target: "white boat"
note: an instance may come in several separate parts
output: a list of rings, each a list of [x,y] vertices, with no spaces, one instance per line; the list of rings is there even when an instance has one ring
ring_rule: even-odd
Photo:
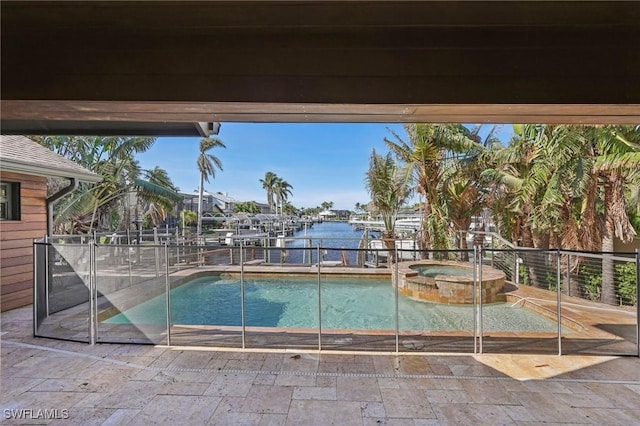
[[[421,217],[408,217],[406,218],[397,219],[395,223],[395,230],[398,232],[414,231],[414,232],[419,230],[421,226]],[[384,230],[385,226],[382,220],[372,220],[354,219],[350,219],[348,223],[357,229],[368,229],[380,231]]]
[[[398,257],[403,260],[412,260],[416,258],[419,249],[416,241],[412,239],[401,239],[395,241],[395,246],[398,251]],[[374,256],[385,259],[388,257],[388,250],[384,243],[381,239],[373,239],[369,241],[368,247],[372,251]]]
[[[233,232],[228,232],[225,234],[224,243],[225,245],[232,246],[238,244],[242,240],[244,244],[251,243],[259,243],[269,237],[269,233],[243,233],[237,234]]]

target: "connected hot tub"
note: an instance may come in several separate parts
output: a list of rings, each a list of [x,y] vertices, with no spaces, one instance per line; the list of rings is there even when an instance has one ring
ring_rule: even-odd
[[[501,271],[488,266],[476,266],[476,279],[474,283],[474,264],[448,261],[421,260],[417,261],[402,262],[398,264],[398,270],[399,292],[404,295],[415,299],[448,304],[474,304],[474,288],[476,292],[477,302],[487,303],[502,302],[506,300],[503,292],[506,275]]]

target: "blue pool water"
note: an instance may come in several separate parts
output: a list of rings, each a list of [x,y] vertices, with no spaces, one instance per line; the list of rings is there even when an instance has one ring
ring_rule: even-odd
[[[467,277],[473,277],[473,270],[466,268],[458,267],[447,265],[411,265],[409,268],[418,272],[419,275],[433,278],[439,275],[464,276]]]
[[[395,330],[395,300],[393,288],[388,280],[367,278],[323,278],[320,292],[322,324],[323,329]],[[245,278],[245,317],[247,326],[295,328],[318,328],[318,295],[317,278],[297,278]],[[241,287],[239,279],[224,279],[219,276],[212,276],[194,280],[171,291],[171,324],[241,326]],[[444,305],[418,301],[399,295],[399,330],[453,331],[473,329],[473,306]],[[510,304],[492,304],[483,306],[484,331],[553,332],[557,330],[556,323],[518,306],[512,308]],[[166,324],[166,297],[161,295],[104,321],[111,324]]]

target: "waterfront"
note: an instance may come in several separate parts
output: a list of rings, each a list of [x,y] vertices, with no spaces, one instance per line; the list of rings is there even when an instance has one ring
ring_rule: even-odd
[[[322,248],[321,256],[323,261],[335,262],[342,261],[342,257],[346,255],[347,265],[356,265],[356,252],[351,250],[357,249],[363,234],[363,230],[355,230],[348,222],[328,221],[319,223],[315,223],[312,227],[295,232],[292,238],[288,239],[286,243],[286,247],[289,251],[288,255],[289,263],[307,263],[309,258],[309,252],[313,255],[315,260],[317,246]]]

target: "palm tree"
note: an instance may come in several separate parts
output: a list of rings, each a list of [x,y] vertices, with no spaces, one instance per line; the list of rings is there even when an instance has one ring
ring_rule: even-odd
[[[182,198],[178,193],[178,189],[173,183],[165,170],[156,166],[154,169],[142,171],[146,179],[136,179],[135,183],[138,196],[143,203],[143,215],[147,216],[152,225],[156,226],[166,219],[168,213],[173,211]]]
[[[633,182],[638,182],[640,166],[640,132],[637,126],[552,126],[528,125],[515,127],[515,137],[510,146],[498,152],[494,159],[494,168],[488,170],[482,175],[493,178],[494,193],[501,194],[492,204],[494,211],[504,206],[517,215],[518,228],[513,235],[521,238],[523,245],[531,247],[547,248],[551,245],[579,250],[612,252],[614,236],[624,241],[630,240],[636,233],[629,220],[625,190]],[[602,261],[602,301],[615,304],[617,300],[613,276],[613,263],[608,255]]]
[[[444,191],[443,196],[451,220],[456,230],[460,231],[458,248],[464,251],[468,249],[466,236],[469,228],[472,222],[473,217],[482,211],[483,207],[481,200],[481,191],[477,183],[468,177],[459,173],[452,176],[444,182],[443,187]],[[467,260],[468,256],[466,252],[461,255],[462,260]]]
[[[199,189],[198,208],[198,212],[197,235],[200,236],[202,232],[202,203],[204,187],[204,181],[209,182],[209,177],[215,177],[216,168],[222,171],[222,161],[217,157],[206,152],[216,147],[227,148],[219,138],[204,138],[200,141],[199,148],[200,153],[197,159],[197,164],[200,175]]]
[[[103,177],[103,181],[94,185],[80,184],[77,190],[55,206],[55,226],[59,229],[64,227],[67,231],[90,232],[96,229],[111,230],[120,226],[126,215],[120,214],[124,209],[126,196],[145,181],[139,178],[143,172],[134,158],[136,154],[147,151],[155,142],[155,138],[129,137],[46,136],[33,138],[47,148],[76,162]],[[160,192],[160,187],[156,186],[146,191],[149,195],[155,190]]]
[[[581,236],[580,222],[595,223],[596,208],[583,209],[582,205],[587,198],[593,198],[588,203],[595,202],[593,196],[597,190],[597,180],[592,179],[593,156],[581,133],[575,126],[557,125],[541,126],[536,138],[539,154],[534,169],[544,172],[545,176],[538,180],[537,199],[532,208],[530,220],[535,236],[536,248],[562,247],[579,250],[589,246],[594,247],[589,241],[599,243],[598,230],[594,228],[590,229]]]
[[[493,213],[494,221],[502,234],[524,247],[548,248],[551,234],[564,225],[557,220],[548,220],[552,216],[558,220],[558,207],[550,201],[558,198],[557,186],[553,185],[553,176],[558,167],[557,157],[551,153],[550,135],[554,129],[550,126],[526,124],[528,125],[514,125],[514,135],[508,147],[488,150],[483,157],[488,167],[481,173],[481,178],[487,185],[488,205]],[[538,255],[526,251],[523,256],[529,269],[531,279],[535,286],[538,282],[538,270],[532,265],[542,265]]]
[[[452,161],[478,149],[479,145],[472,138],[471,132],[463,126],[451,124],[409,124],[404,126],[409,138],[408,142],[404,141],[398,134],[394,133],[395,141],[390,140],[385,138],[385,143],[398,159],[407,166],[406,171],[405,182],[416,182],[417,193],[425,197],[422,222],[423,230],[420,243],[423,249],[436,247],[445,249],[448,245],[448,220],[445,206],[442,200],[440,187],[444,172]]]
[[[235,204],[234,207],[234,213],[245,213],[256,214],[260,213],[260,209],[257,203],[253,201],[248,201],[250,202],[240,202]]]
[[[299,210],[289,202],[285,201],[282,207],[283,214],[295,215],[300,213],[300,210]]]
[[[483,126],[479,126],[471,130],[470,138],[475,141],[481,141],[481,146],[476,147],[465,155],[452,161],[449,168],[444,171],[441,190],[444,203],[450,219],[455,230],[459,231],[458,246],[461,250],[467,250],[467,232],[474,218],[483,211],[487,204],[488,193],[480,175],[487,165],[485,160],[491,157],[486,154],[502,144],[494,135],[495,125],[483,139],[479,136]],[[463,260],[468,260],[468,253],[464,252],[460,255]]]
[[[546,138],[541,144],[545,152],[545,158],[552,158],[554,163],[551,175],[545,184],[542,198],[532,212],[532,223],[541,231],[548,230],[558,246],[581,250],[610,252],[614,250],[613,241],[615,236],[623,241],[630,241],[636,234],[627,214],[627,202],[625,196],[625,187],[638,179],[640,167],[640,133],[637,127],[627,126],[547,126]],[[610,256],[604,255],[602,263],[602,302],[617,303],[613,273],[614,267]]]
[[[365,181],[366,187],[371,197],[371,202],[376,212],[381,215],[385,229],[382,233],[381,237],[388,251],[389,267],[395,262],[395,224],[398,212],[401,206],[405,203],[411,192],[407,183],[392,157],[391,152],[384,156],[378,155],[374,148],[370,157],[369,168],[366,175]]]
[[[279,180],[278,176],[274,173],[269,171],[265,173],[265,178],[259,180],[262,184],[262,188],[266,190],[267,194],[267,203],[272,212],[274,209],[275,203],[274,200],[274,195],[276,187],[277,181]]]
[[[507,209],[511,214],[502,212],[502,227],[510,230],[510,238],[514,241],[520,241],[520,245],[527,247],[537,246],[534,240],[534,228],[532,213],[536,205],[540,204],[544,190],[551,176],[551,170],[548,162],[543,161],[549,158],[544,149],[544,145],[541,140],[545,130],[545,126],[535,125],[514,125],[514,136],[509,146],[493,152],[493,158],[489,159],[490,166],[482,173],[482,177],[493,184],[492,191],[494,195],[493,203]]]
[[[586,128],[587,133],[595,147],[596,154],[593,170],[602,186],[602,200],[603,210],[601,250],[606,253],[614,252],[614,236],[624,242],[630,241],[636,234],[627,214],[627,205],[624,188],[630,179],[638,179],[638,170],[640,170],[640,131],[638,127],[632,126],[603,126]],[[614,266],[610,256],[604,256],[602,264],[602,301],[611,304],[617,303],[616,291],[614,283]]]
[[[286,181],[278,177],[275,183],[273,192],[276,198],[276,213],[277,211],[277,203],[279,202],[281,206],[281,214],[283,214],[283,210],[282,208],[289,195],[292,195],[291,189],[293,189],[292,185],[291,185]]]

